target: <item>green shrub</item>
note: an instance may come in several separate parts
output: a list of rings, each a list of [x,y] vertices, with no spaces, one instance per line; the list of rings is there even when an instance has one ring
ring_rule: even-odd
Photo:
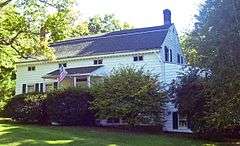
[[[73,88],[69,88],[69,89],[60,90],[51,92],[52,93],[48,93],[47,106],[47,112],[51,123],[58,123],[62,125],[81,125],[90,126],[94,124],[95,120],[94,115],[89,109],[90,104],[89,103],[92,99],[92,98],[88,90],[88,89]]]
[[[14,96],[7,104],[5,107],[5,112],[6,116],[13,119],[14,120],[27,123],[38,123],[42,124],[47,122],[47,116],[45,110],[45,106],[46,94],[40,93],[29,93],[25,94],[22,94]]]
[[[92,104],[92,108],[97,111],[97,116],[102,119],[117,118],[123,119],[130,125],[134,126],[143,123],[162,125],[164,121],[164,108],[166,101],[165,95],[158,81],[158,76],[151,75],[150,73],[146,73],[141,69],[137,69],[130,67],[125,67],[117,70],[113,70],[113,73],[110,75],[105,77],[102,82],[97,83],[92,85],[92,91],[95,98]]]

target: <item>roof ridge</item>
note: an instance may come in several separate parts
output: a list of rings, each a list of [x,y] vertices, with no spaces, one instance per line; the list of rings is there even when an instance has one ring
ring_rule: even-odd
[[[156,30],[150,30],[139,32],[134,32],[119,34],[114,34],[106,35],[107,34],[109,33],[105,33],[106,37],[105,35],[104,37],[104,34],[102,35],[97,36],[93,37],[87,37],[87,36],[82,38],[72,39],[61,41],[55,43],[50,46],[55,46],[62,45],[66,43],[68,43],[72,41],[85,42],[95,40],[109,38],[123,36],[128,36],[137,35],[144,34],[148,33],[157,32],[165,31],[169,29],[169,27],[167,28]],[[160,26],[154,26],[157,27],[162,27]],[[155,28],[153,27],[147,27],[150,28]],[[131,30],[135,30],[133,29],[128,29]],[[119,31],[114,31],[117,32],[121,32]],[[137,29],[141,29],[141,28],[139,28]],[[142,30],[143,29],[145,28],[142,28]],[[114,33],[113,31],[112,33]]]

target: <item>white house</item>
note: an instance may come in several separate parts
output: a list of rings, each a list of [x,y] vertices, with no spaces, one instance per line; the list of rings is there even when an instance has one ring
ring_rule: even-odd
[[[111,72],[113,68],[124,66],[144,67],[142,68],[160,76],[159,81],[165,83],[169,83],[176,78],[183,65],[185,65],[185,61],[183,55],[179,42],[178,34],[174,25],[171,21],[171,13],[168,9],[163,11],[164,15],[164,25],[160,26],[125,30],[113,32],[95,36],[90,36],[62,41],[50,45],[55,49],[56,61],[50,62],[46,61],[28,60],[21,61],[17,65],[16,94],[20,94],[29,92],[38,91],[43,92],[57,88],[60,86],[68,87],[69,86],[90,86],[92,82]],[[187,127],[187,123],[185,118],[183,118],[177,114],[177,110],[170,102],[166,111],[166,120],[164,130],[169,131],[187,132],[191,131]],[[59,66],[63,65],[68,73],[65,79],[58,85],[57,78],[59,75]]]

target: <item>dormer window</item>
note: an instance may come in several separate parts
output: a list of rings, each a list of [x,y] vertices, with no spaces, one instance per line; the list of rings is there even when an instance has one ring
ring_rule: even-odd
[[[67,63],[59,63],[59,69],[61,66],[66,67],[67,67]]]
[[[165,61],[168,62],[169,60],[169,49],[165,46],[164,50],[165,54]]]
[[[99,64],[103,64],[103,59],[97,59],[93,61],[94,66],[95,65]]]
[[[143,61],[143,56],[141,55],[137,55],[139,56],[134,56],[133,59],[133,61]]]
[[[34,66],[29,66],[28,69],[28,71],[35,71],[36,69],[36,67]]]

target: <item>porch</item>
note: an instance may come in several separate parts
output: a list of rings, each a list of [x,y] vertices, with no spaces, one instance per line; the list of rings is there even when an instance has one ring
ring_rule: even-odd
[[[58,88],[80,87],[89,87],[95,82],[97,82],[101,80],[102,79],[102,75],[98,75],[97,70],[103,66],[88,66],[86,67],[67,68],[66,67],[67,74],[63,80],[59,84],[57,80],[59,76],[59,69],[58,69],[46,74],[46,75],[42,77],[44,79],[45,83],[45,91],[47,91]]]

